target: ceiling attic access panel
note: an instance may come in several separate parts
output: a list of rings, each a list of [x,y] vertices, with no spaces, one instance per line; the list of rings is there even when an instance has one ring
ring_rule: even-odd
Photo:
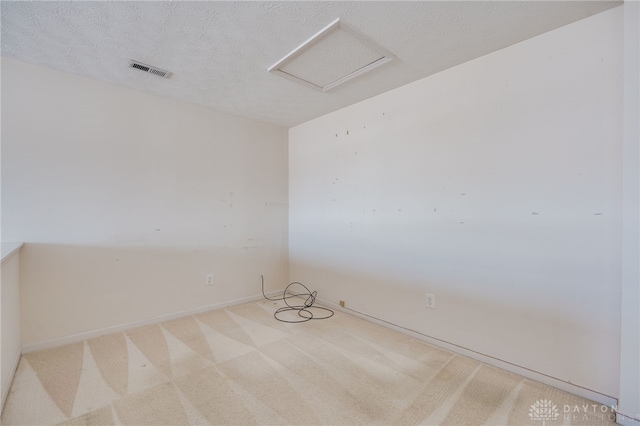
[[[326,92],[352,79],[395,59],[393,54],[356,29],[344,23],[338,18],[310,38],[269,68],[270,72],[319,91]]]

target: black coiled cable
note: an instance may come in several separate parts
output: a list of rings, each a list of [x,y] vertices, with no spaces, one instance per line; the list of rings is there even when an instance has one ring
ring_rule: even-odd
[[[264,291],[264,278],[261,274],[262,288],[262,293],[265,299],[272,301],[278,301],[282,300],[287,305],[276,310],[273,317],[279,321],[289,323],[299,323],[314,320],[328,319],[334,315],[334,311],[324,307],[314,306],[315,301],[316,299],[317,291],[312,292],[303,284],[299,282],[292,282],[286,287],[281,298],[271,298],[267,297]],[[278,314],[288,311],[297,311],[297,313],[300,318],[299,320],[286,320],[279,317]],[[286,300],[295,297],[307,297],[302,305],[292,305]],[[294,293],[289,291],[292,286],[299,286],[305,290],[300,293]],[[312,310],[321,310],[330,313],[320,317],[313,314]]]

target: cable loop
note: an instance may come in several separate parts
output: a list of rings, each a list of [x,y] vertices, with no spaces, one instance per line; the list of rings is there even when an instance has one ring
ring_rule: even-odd
[[[264,292],[264,278],[261,274],[262,288],[262,293],[264,298],[271,301],[278,301],[282,300],[287,305],[276,310],[274,314],[274,318],[281,322],[292,323],[300,323],[312,320],[317,320],[328,319],[334,315],[334,311],[325,307],[314,306],[315,300],[316,302],[317,291],[312,292],[303,284],[299,282],[292,282],[286,287],[281,298],[268,298]],[[297,311],[297,315],[301,318],[298,320],[285,320],[277,315],[288,311]],[[294,297],[306,297],[303,305],[292,305],[287,300]],[[291,286],[301,286],[304,290],[303,292],[299,293],[290,292]],[[328,312],[329,313],[319,317],[314,315],[311,309]]]

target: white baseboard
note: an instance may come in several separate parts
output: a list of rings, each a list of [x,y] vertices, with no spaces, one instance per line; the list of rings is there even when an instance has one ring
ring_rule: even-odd
[[[124,331],[139,327],[158,323],[183,317],[245,303],[259,300],[263,298],[262,294],[233,300],[200,307],[188,310],[154,317],[99,329],[79,333],[59,338],[33,343],[26,344],[22,345],[22,353],[27,353],[39,351],[68,344],[80,342],[89,339],[105,335]]]
[[[0,408],[0,414],[4,407],[6,399],[8,395],[15,373],[17,369],[20,358],[22,353],[20,348],[18,348],[14,356],[13,362],[11,366],[10,373],[10,380],[7,380],[6,383],[3,383],[2,394],[2,398]]]
[[[325,300],[317,299],[319,305],[323,305],[342,312],[350,314],[412,337],[433,345],[450,351],[517,374],[522,376],[588,399],[610,407],[617,406],[617,399],[611,396],[567,382],[562,380],[494,357],[459,346],[455,344],[420,333],[358,311],[346,308]],[[634,422],[633,426],[640,426]]]
[[[429,336],[351,309],[345,308],[325,300],[318,299],[318,304],[367,320],[418,339],[425,342],[451,351],[522,376],[597,402],[610,407],[617,405],[617,399],[611,396],[603,394],[521,366]],[[157,323],[249,302],[260,300],[263,294],[252,296],[214,304],[174,313],[90,331],[80,333],[55,339],[22,345],[22,353],[28,353],[82,341],[108,334],[125,331],[134,328]],[[619,423],[627,425],[640,426],[638,420],[621,415],[623,421],[632,423]],[[281,291],[273,291],[266,294],[270,297],[281,295]],[[14,366],[18,367],[19,353]],[[6,396],[3,394],[3,404]]]
[[[623,426],[640,426],[640,419],[636,418],[633,418],[623,414],[617,412],[616,417],[616,423]]]

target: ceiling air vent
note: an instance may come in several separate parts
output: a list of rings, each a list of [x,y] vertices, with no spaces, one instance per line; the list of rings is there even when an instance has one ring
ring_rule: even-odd
[[[156,75],[165,78],[169,78],[172,73],[168,71],[152,66],[133,60],[130,60],[129,66],[136,69]]]
[[[321,30],[268,69],[271,72],[306,86],[325,92],[345,82],[374,69],[394,59],[393,54],[354,28],[347,25],[338,18]]]

